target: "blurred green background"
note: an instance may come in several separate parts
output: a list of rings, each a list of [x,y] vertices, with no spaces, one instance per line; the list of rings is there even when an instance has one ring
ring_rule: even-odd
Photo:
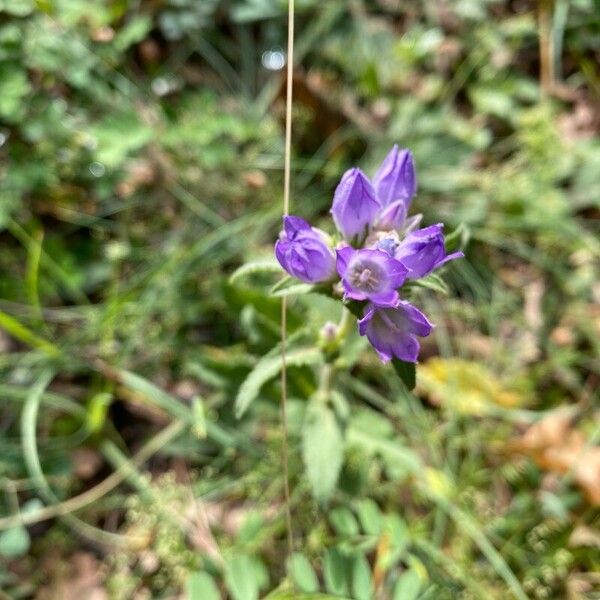
[[[232,273],[247,260],[269,258],[280,225],[283,179],[283,122],[286,2],[274,0],[0,0],[0,599],[238,599],[303,597],[285,590],[356,599],[591,599],[600,597],[600,420],[598,406],[600,371],[600,6],[596,0],[349,0],[297,0],[292,211],[325,226],[334,187],[345,169],[359,164],[370,174],[394,142],[414,150],[420,186],[414,205],[428,223],[444,220],[449,232],[460,225],[467,257],[445,270],[445,284],[418,291],[417,302],[438,326],[423,345],[417,390],[409,394],[356,335],[346,345],[333,404],[341,426],[315,441],[305,423],[306,400],[315,391],[314,354],[295,355],[290,368],[290,468],[296,553],[286,558],[278,374],[279,300],[268,295],[276,274]],[[310,294],[289,303],[289,336],[315,331],[340,308]],[[234,416],[234,402],[243,381],[250,408],[240,420]]]

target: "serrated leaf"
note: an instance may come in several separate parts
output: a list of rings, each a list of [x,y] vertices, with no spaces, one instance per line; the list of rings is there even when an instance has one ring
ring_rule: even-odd
[[[229,278],[229,283],[234,284],[240,279],[247,276],[258,273],[280,273],[282,269],[281,267],[274,258],[263,258],[265,259],[260,259],[246,263],[234,271]]]
[[[395,371],[409,391],[414,389],[416,385],[416,365],[413,363],[406,362],[396,358],[392,359],[392,365]]]
[[[313,402],[308,408],[303,429],[302,444],[302,452],[307,474],[315,499],[320,503],[326,502],[331,496],[336,486],[343,460],[344,442],[341,430],[331,409],[321,403]]]
[[[317,576],[312,566],[306,556],[301,553],[297,552],[292,554],[288,561],[288,572],[299,590],[310,593],[318,591],[319,585]]]
[[[262,358],[246,378],[240,387],[235,402],[235,413],[237,418],[241,417],[256,398],[262,385],[274,377],[280,372],[282,365],[280,354],[268,355]],[[291,366],[302,366],[313,365],[321,363],[324,357],[318,348],[311,347],[289,350],[286,354],[286,365]]]

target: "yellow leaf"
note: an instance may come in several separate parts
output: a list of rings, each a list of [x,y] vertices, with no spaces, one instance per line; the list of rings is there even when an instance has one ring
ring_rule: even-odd
[[[447,359],[436,357],[419,366],[418,371],[418,390],[429,398],[432,403],[450,408],[462,414],[481,415],[488,413],[494,406],[509,408],[521,405],[523,401],[523,394],[516,390],[506,389],[498,378],[483,365],[462,359]]]

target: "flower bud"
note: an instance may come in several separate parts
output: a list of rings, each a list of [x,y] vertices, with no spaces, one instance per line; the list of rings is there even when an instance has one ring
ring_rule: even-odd
[[[286,216],[283,221],[284,229],[275,245],[275,252],[277,259],[283,268],[291,275],[307,283],[317,283],[332,279],[336,271],[336,262],[334,253],[327,245],[324,234],[313,228],[306,221],[296,216]]]
[[[358,238],[363,238],[372,227],[381,207],[372,185],[369,180],[360,169],[354,168],[347,171],[342,178],[335,191],[331,212],[335,223],[338,229],[348,241]]]
[[[396,144],[392,149],[381,164],[373,179],[373,183],[377,197],[384,208],[397,201],[401,201],[404,206],[404,216],[406,216],[411,201],[416,192],[417,186],[415,168],[411,152],[405,149],[400,150]]]

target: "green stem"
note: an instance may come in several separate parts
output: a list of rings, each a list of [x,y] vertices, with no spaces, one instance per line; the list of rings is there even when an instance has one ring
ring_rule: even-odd
[[[319,378],[319,385],[315,395],[320,402],[326,403],[329,399],[334,370],[332,363],[325,363],[321,368]]]
[[[342,310],[343,311],[338,326],[338,330],[335,339],[335,343],[338,348],[344,340],[346,336],[350,333],[352,326],[354,322],[354,315],[345,307],[343,307]]]

